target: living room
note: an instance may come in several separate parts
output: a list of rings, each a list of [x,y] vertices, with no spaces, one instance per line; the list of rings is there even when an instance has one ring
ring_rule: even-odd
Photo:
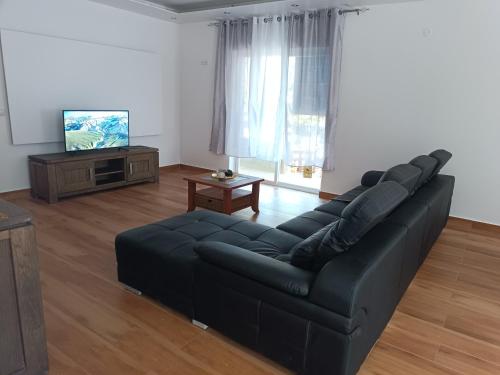
[[[500,82],[498,45],[500,4],[494,0],[211,1],[141,0],[0,0],[0,279],[7,287],[1,301],[0,374],[101,374],[308,374],[500,374],[499,200],[494,198],[500,182],[496,176],[500,112],[495,102]],[[70,119],[81,111],[85,117],[113,113],[126,125],[126,143],[100,150],[71,149]],[[278,49],[286,59],[262,63]],[[307,50],[304,35],[323,44]],[[298,108],[309,118],[296,120],[291,114]],[[298,123],[308,125],[305,133],[292,128]],[[235,36],[247,39],[232,50]],[[279,94],[284,82],[289,92]]]

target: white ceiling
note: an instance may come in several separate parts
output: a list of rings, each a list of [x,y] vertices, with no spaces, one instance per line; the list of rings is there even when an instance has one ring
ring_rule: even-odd
[[[330,7],[353,8],[384,4],[410,2],[423,0],[90,0],[100,3],[146,15],[175,22],[183,23],[209,21],[220,19],[264,15],[284,12],[292,10],[299,10],[314,9]]]
[[[148,0],[151,2],[163,6],[176,12],[180,13],[204,10],[210,9],[223,8],[233,6],[254,4],[257,3],[263,3],[277,1],[275,0],[208,0]]]

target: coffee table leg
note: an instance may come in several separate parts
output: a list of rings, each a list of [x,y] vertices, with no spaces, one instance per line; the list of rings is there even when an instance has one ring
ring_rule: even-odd
[[[188,182],[188,212],[194,211],[196,207],[195,203],[196,183],[194,182]]]
[[[232,190],[230,189],[224,189],[223,192],[223,212],[226,214],[231,215],[232,211]]]
[[[260,182],[258,182],[253,184],[252,185],[252,210],[256,213],[260,212],[259,211],[259,198],[260,186]]]

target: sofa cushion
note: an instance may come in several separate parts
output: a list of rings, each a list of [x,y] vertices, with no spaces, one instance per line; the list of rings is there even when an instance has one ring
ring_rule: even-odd
[[[331,229],[326,233],[317,251],[318,255],[314,267],[317,271],[327,262],[336,255],[345,251],[355,244],[371,229],[380,222],[387,216],[402,202],[407,198],[408,194],[407,190],[399,184],[393,181],[385,181],[371,188],[357,198],[346,207],[342,213],[341,219],[333,225]]]
[[[329,202],[321,205],[315,208],[315,211],[318,211],[328,213],[337,217],[338,218],[340,218],[341,214],[344,209],[348,204],[348,202],[341,201],[337,200],[333,200]]]
[[[300,242],[301,238],[294,235],[275,228],[271,228],[258,237],[255,241],[250,241],[250,243],[242,244],[241,247],[251,250],[255,248],[251,244],[257,241],[265,244],[265,247],[273,247],[277,249],[283,253],[288,253],[293,246],[297,243]]]
[[[387,170],[381,178],[380,182],[392,181],[396,182],[406,188],[409,193],[412,194],[414,193],[417,182],[422,172],[419,168],[409,164],[401,164]]]
[[[338,220],[340,215],[334,215],[330,213],[316,210],[314,211],[307,212],[292,219],[276,227],[279,228],[278,229],[302,238],[306,238],[332,222]]]
[[[339,196],[334,199],[335,200],[349,203],[351,202],[361,194],[370,188],[369,186],[360,185]]]
[[[447,151],[442,149],[437,149],[428,155],[436,159],[438,163],[429,179],[430,179],[437,175],[444,166],[450,159],[453,155],[451,153]]]
[[[416,184],[415,190],[417,190],[429,180],[438,163],[437,159],[426,155],[422,155],[417,157],[410,161],[410,164],[419,168],[422,172]]]
[[[214,212],[200,210],[188,213],[124,232],[118,235],[116,239],[116,253],[119,266],[119,277],[120,281],[183,311],[192,315],[192,307],[190,301],[193,291],[193,272],[197,257],[193,249],[198,241],[218,241],[243,248],[250,251],[272,258],[280,258],[288,253],[302,238],[277,229],[247,221],[243,219]],[[162,291],[160,285],[168,285],[168,290]]]
[[[336,223],[334,222],[324,227],[311,235],[307,238],[295,245],[290,252],[291,256],[290,261],[291,264],[304,269],[314,269],[314,260],[317,251],[325,235],[332,227]]]

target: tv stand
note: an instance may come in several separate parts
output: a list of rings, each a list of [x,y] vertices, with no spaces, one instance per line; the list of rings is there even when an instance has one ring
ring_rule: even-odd
[[[31,191],[33,197],[43,199],[50,203],[54,203],[62,198],[146,182],[159,182],[159,166],[158,149],[142,146],[134,146],[124,149],[102,150],[94,152],[72,153],[67,152],[51,154],[29,156]]]
[[[106,154],[112,152],[120,151],[122,149],[118,148],[109,148],[107,149],[86,150],[69,151],[65,151],[67,152],[63,153],[69,157],[74,157],[88,155],[93,155]]]
[[[129,151],[138,149],[144,147],[142,146],[132,146],[128,145],[130,146],[123,146],[119,147],[119,150]]]

